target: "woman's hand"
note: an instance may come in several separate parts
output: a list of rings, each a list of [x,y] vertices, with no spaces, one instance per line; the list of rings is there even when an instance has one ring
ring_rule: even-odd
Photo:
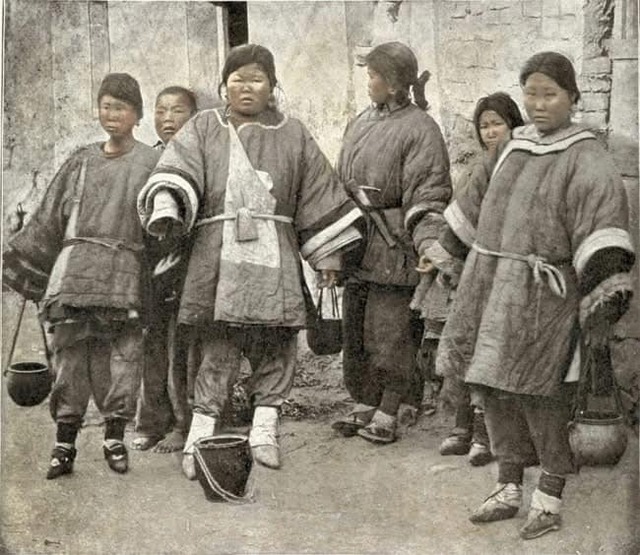
[[[335,270],[321,270],[319,273],[319,278],[316,285],[320,288],[329,288],[334,287],[338,285],[340,272]]]

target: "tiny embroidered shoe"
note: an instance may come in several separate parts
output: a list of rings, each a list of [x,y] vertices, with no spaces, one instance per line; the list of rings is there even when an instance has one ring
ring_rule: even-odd
[[[468,456],[469,463],[474,466],[483,466],[487,464],[493,460],[493,456],[488,446],[481,443],[473,442],[470,449]]]
[[[48,480],[57,478],[63,475],[72,473],[74,461],[77,453],[76,448],[68,448],[61,446],[55,446],[52,452],[50,463],[46,476]]]
[[[103,450],[105,458],[110,469],[117,473],[122,474],[128,472],[128,453],[124,443],[118,441],[103,445]]]
[[[526,540],[536,538],[545,534],[548,532],[559,530],[561,527],[561,518],[560,514],[551,513],[535,508],[531,508],[528,515],[526,523],[520,530],[520,534],[521,538]]]
[[[375,408],[367,411],[354,411],[332,423],[332,429],[340,433],[345,437],[353,437],[357,435],[359,430],[365,427],[371,420],[375,411]]]
[[[503,520],[515,517],[520,507],[522,500],[522,491],[520,485],[513,483],[503,484],[499,483],[482,505],[471,514],[469,518],[472,523],[482,523]]]
[[[469,452],[471,444],[469,438],[463,435],[450,435],[442,441],[439,447],[440,454],[444,456],[453,455],[465,455]]]
[[[377,409],[370,423],[366,426],[358,431],[359,436],[370,442],[378,444],[389,444],[394,442],[397,438],[396,432],[397,420],[395,416],[388,415]]]

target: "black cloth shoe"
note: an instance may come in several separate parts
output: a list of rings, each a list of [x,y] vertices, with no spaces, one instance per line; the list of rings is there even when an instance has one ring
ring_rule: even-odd
[[[75,448],[70,449],[62,446],[55,446],[52,452],[50,464],[46,476],[48,480],[57,478],[63,475],[72,473],[73,469],[73,465],[77,452]]]
[[[105,458],[107,461],[109,468],[115,472],[122,474],[128,472],[128,452],[123,442],[119,442],[109,446],[103,444],[103,450]]]

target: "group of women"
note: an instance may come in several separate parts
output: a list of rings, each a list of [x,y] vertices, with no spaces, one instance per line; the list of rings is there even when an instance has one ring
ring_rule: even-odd
[[[270,101],[277,81],[271,52],[251,44],[231,50],[223,75],[228,107],[196,115],[169,145],[141,196],[146,229],[153,234],[151,221],[162,222],[160,233],[197,231],[180,308],[180,320],[203,329],[204,358],[196,382],[194,417],[185,452],[183,470],[193,478],[193,442],[213,433],[243,353],[252,361],[255,412],[249,440],[258,463],[278,467],[278,409],[292,386],[296,330],[305,324],[304,296],[297,251],[321,273],[320,288],[344,282],[344,379],[355,405],[351,413],[332,424],[339,433],[382,444],[394,441],[400,404],[420,406],[425,377],[415,362],[424,337],[437,337],[436,372],[445,378],[444,393],[455,398],[458,425],[441,447],[443,454],[469,452],[473,465],[498,457],[498,485],[470,518],[474,523],[513,518],[521,506],[523,467],[540,462],[542,471],[521,536],[528,540],[560,527],[560,501],[566,474],[574,470],[567,432],[571,394],[579,365],[581,334],[593,345],[605,342],[610,327],[627,308],[632,289],[629,272],[635,258],[628,231],[627,201],[622,183],[606,151],[593,134],[570,120],[580,96],[569,59],[555,52],[536,53],[523,67],[519,78],[529,123],[525,126],[516,105],[506,94],[495,94],[479,101],[474,121],[485,156],[453,199],[446,146],[438,126],[426,112],[424,89],[429,73],[418,74],[417,58],[407,46],[395,41],[376,46],[366,57],[371,105],[347,127],[335,173],[300,122],[279,113]],[[175,219],[155,219],[153,193],[172,196]],[[422,278],[424,298],[413,299]],[[421,304],[426,326],[412,308]]]
[[[190,245],[177,316],[178,324],[191,328],[200,348],[200,365],[195,379],[192,421],[184,449],[182,467],[187,478],[195,478],[194,445],[220,429],[221,415],[244,356],[252,366],[249,395],[255,409],[249,439],[255,461],[268,467],[279,468],[279,411],[293,384],[298,330],[306,326],[311,299],[304,283],[301,256],[318,272],[318,287],[344,284],[344,382],[356,406],[332,425],[339,433],[382,444],[394,442],[401,404],[420,408],[426,376],[417,362],[422,346],[444,380],[443,392],[456,406],[456,426],[440,447],[442,454],[469,454],[472,465],[498,458],[498,485],[470,518],[477,523],[514,517],[521,505],[524,466],[539,461],[542,471],[521,536],[527,540],[560,527],[560,499],[566,475],[574,470],[567,435],[571,391],[579,366],[580,336],[593,346],[605,342],[609,328],[627,308],[632,289],[629,271],[635,257],[629,236],[626,194],[611,159],[593,134],[570,120],[580,96],[571,62],[559,53],[543,52],[529,58],[519,76],[529,125],[525,125],[515,102],[501,92],[480,100],[473,120],[484,155],[464,184],[452,195],[448,155],[441,131],[428,113],[424,92],[429,72],[419,73],[415,54],[400,41],[377,45],[366,57],[371,105],[347,126],[335,171],[301,122],[278,111],[273,92],[278,82],[272,53],[264,47],[250,44],[231,49],[222,72],[221,95],[227,105],[195,114],[170,141],[138,195],[136,204],[144,232],[161,239],[189,236]]]

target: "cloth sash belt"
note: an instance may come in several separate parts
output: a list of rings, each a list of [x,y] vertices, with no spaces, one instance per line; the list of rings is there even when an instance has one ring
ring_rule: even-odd
[[[293,223],[293,218],[284,215],[266,214],[258,214],[246,209],[241,209],[235,214],[222,214],[215,216],[201,219],[197,222],[195,227],[199,227],[205,225],[213,223],[220,222],[227,220],[235,220],[246,215],[252,218],[267,220],[272,220],[290,224]]]
[[[567,293],[567,288],[565,279],[558,267],[548,263],[545,258],[538,256],[534,254],[524,255],[513,253],[493,251],[485,248],[476,243],[472,245],[473,250],[481,254],[491,256],[519,261],[527,263],[533,271],[534,279],[535,283],[539,285],[543,283],[545,278],[547,284],[555,295],[564,299]]]
[[[135,252],[141,252],[144,248],[143,244],[131,243],[127,243],[118,239],[78,236],[64,239],[63,243],[63,247],[71,246],[82,243],[90,243],[117,250],[129,250]]]

